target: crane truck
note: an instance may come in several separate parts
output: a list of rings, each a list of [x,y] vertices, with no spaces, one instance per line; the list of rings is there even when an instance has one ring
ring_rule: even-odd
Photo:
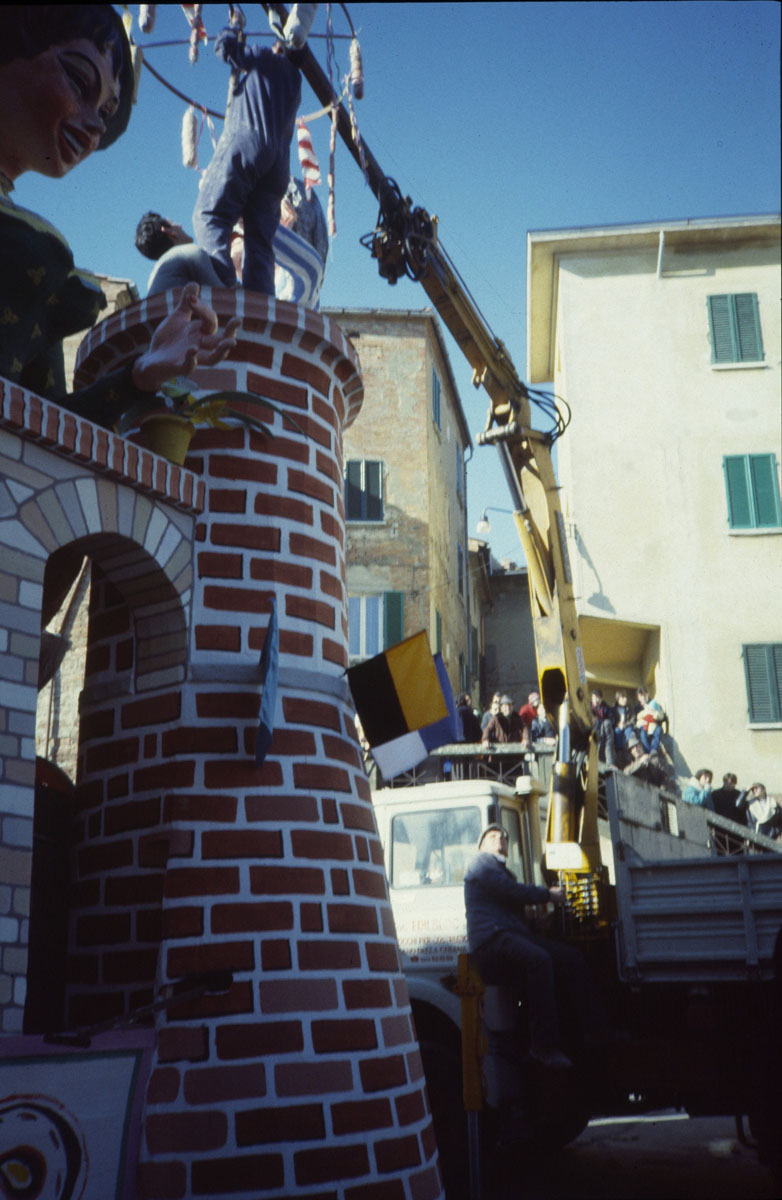
[[[480,1194],[480,1183],[466,1158],[475,1113],[482,1112],[485,1137],[516,1139],[523,1145],[560,1145],[577,1136],[591,1116],[678,1106],[693,1114],[735,1115],[743,1137],[745,1115],[761,1155],[779,1173],[782,1118],[782,855],[779,844],[751,834],[613,769],[604,773],[605,805],[599,809],[600,774],[568,551],[551,450],[568,423],[568,406],[523,384],[504,345],[492,333],[440,241],[437,219],[405,197],[360,139],[310,50],[300,67],[321,103],[335,107],[338,130],[380,203],[376,227],[363,240],[391,285],[404,275],[420,283],[490,399],[488,419],[476,441],[498,450],[528,568],[541,701],[558,734],[547,798],[533,776],[522,776],[515,788],[481,778],[374,792],[374,801],[403,961],[420,1044],[449,1200]],[[567,1044],[576,1067],[552,1089],[525,1064],[523,1013],[500,989],[484,988],[468,965],[462,878],[483,826],[501,820],[511,836],[509,866],[525,883],[561,883],[568,894],[558,934],[582,949],[599,988],[616,1038],[609,1045]],[[720,833],[737,837],[740,854],[716,854]],[[534,408],[551,416],[548,430],[533,427]],[[537,913],[538,924],[551,926],[552,914]]]

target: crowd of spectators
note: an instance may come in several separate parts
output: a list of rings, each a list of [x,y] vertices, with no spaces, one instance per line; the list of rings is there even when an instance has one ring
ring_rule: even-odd
[[[712,789],[713,773],[709,768],[700,768],[682,794],[682,798],[685,802],[703,807],[748,828],[753,832],[775,839],[782,837],[782,809],[775,798],[768,796],[765,785],[759,781],[740,791],[737,785],[737,776],[729,771],[723,777],[722,788]]]
[[[594,687],[591,694],[591,708],[598,741],[599,762],[678,793],[673,762],[662,740],[667,730],[667,717],[663,707],[643,686],[637,689],[631,702],[627,689],[617,688],[612,705],[607,703],[600,688]],[[487,709],[480,717],[466,691],[457,698],[465,742],[486,746],[515,743],[529,750],[535,742],[554,744],[556,732],[542,706],[539,692],[532,692],[516,713],[512,697],[508,693],[495,692]],[[782,838],[782,808],[759,781],[740,791],[735,773],[725,773],[720,789],[713,789],[713,771],[701,767],[681,792],[683,801],[706,809],[771,838]]]
[[[612,706],[607,703],[600,688],[594,687],[591,694],[591,706],[594,724],[597,733],[599,761],[607,767],[614,767],[659,786],[674,787],[674,765],[666,750],[662,740],[667,720],[663,707],[656,699],[652,699],[646,687],[639,687],[632,702],[626,689],[617,688]]]
[[[482,714],[473,707],[471,695],[466,691],[457,697],[457,711],[461,719],[465,742],[476,743],[480,742],[485,746],[501,744],[518,744],[528,749],[534,743],[540,741],[552,743],[556,737],[555,730],[542,707],[539,692],[530,693],[526,703],[516,712],[513,698],[509,694],[497,691],[493,694],[489,707]]]

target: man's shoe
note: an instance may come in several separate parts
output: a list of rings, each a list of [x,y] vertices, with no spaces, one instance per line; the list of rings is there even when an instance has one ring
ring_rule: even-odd
[[[560,1050],[556,1048],[534,1048],[530,1050],[529,1057],[535,1062],[547,1069],[558,1071],[572,1069],[573,1065],[570,1059]]]

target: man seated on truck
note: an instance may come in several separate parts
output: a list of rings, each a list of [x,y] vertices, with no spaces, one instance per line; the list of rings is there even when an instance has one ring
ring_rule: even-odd
[[[500,824],[486,827],[478,844],[478,851],[465,872],[465,901],[470,958],[486,984],[506,986],[520,993],[526,1000],[530,1030],[530,1058],[554,1071],[571,1067],[571,1061],[561,1050],[558,991],[584,1035],[598,1036],[605,1031],[605,1016],[581,955],[577,950],[532,932],[525,919],[525,906],[551,902],[563,905],[566,891],[561,887],[541,887],[519,883],[506,866],[509,836]]]

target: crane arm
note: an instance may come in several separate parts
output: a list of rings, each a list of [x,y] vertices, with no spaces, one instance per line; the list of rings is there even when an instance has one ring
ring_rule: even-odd
[[[351,155],[362,169],[381,209],[374,232],[361,239],[378,261],[380,274],[394,284],[404,274],[421,284],[473,371],[473,384],[484,389],[490,401],[486,427],[477,437],[478,444],[496,445],[513,501],[515,521],[528,566],[533,623],[542,703],[560,730],[550,806],[548,860],[550,867],[596,872],[599,866],[599,841],[597,831],[597,756],[564,522],[551,453],[552,433],[532,429],[531,393],[519,377],[506,347],[491,331],[438,237],[438,220],[403,196],[395,182],[386,176],[365,141],[357,146],[349,114],[335,95],[330,81],[307,45],[298,66],[321,104],[335,110],[338,131]],[[288,14],[284,4],[264,4],[265,9],[274,11],[284,24]]]

